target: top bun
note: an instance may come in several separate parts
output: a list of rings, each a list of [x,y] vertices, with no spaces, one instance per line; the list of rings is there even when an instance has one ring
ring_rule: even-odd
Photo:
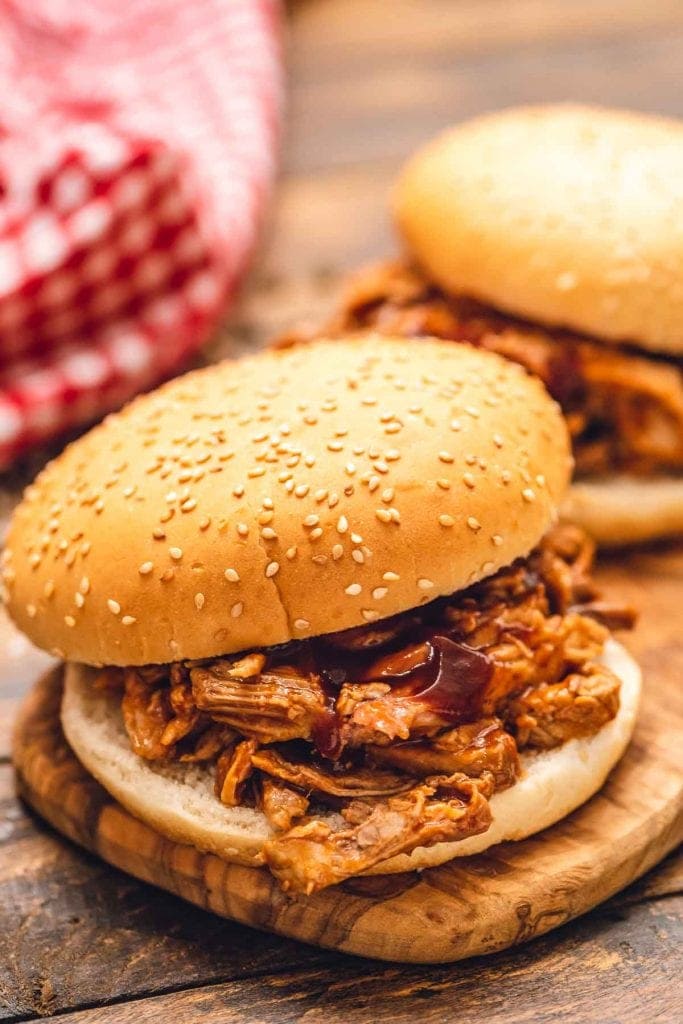
[[[303,638],[373,621],[458,590],[530,551],[551,523],[569,478],[570,460],[566,429],[558,409],[538,381],[516,365],[491,354],[445,342],[384,339],[369,334],[355,339],[317,342],[197,370],[137,400],[67,448],[29,487],[11,522],[2,568],[9,612],[32,641],[66,658],[93,664],[140,664],[206,657]]]
[[[443,134],[415,155],[404,170],[394,195],[397,222],[416,260],[443,289],[463,293],[517,316],[664,353],[683,354],[683,123],[647,115],[572,105],[516,108],[467,122]]]

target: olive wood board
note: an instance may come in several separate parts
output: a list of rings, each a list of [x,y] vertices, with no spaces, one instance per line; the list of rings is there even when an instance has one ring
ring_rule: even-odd
[[[599,794],[559,824],[523,842],[501,844],[481,855],[461,859],[418,873],[358,878],[310,897],[285,895],[266,870],[229,864],[214,856],[164,838],[123,810],[84,770],[65,741],[59,722],[62,670],[58,666],[40,679],[21,707],[15,734],[14,754],[19,790],[25,800],[60,832],[123,871],[161,887],[215,913],[252,926],[344,952],[392,961],[445,962],[497,951],[540,935],[589,910],[643,874],[683,839],[683,646],[679,640],[683,573],[683,552],[668,559],[645,557],[645,581],[630,573],[628,563],[616,563],[606,571],[627,595],[647,594],[648,615],[628,643],[645,668],[645,687],[637,728],[629,749]]]

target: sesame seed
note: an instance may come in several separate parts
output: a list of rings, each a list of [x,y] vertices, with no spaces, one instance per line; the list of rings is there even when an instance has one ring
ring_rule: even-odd
[[[185,500],[181,505],[181,512],[187,512],[191,511],[196,507],[197,503],[196,499],[192,498]]]
[[[90,581],[88,577],[84,576],[81,580],[79,587],[80,592],[84,595],[88,595],[90,588]],[[54,586],[53,584],[52,590],[54,590]]]
[[[448,514],[441,514],[438,518],[439,524],[444,527],[453,527],[455,522],[454,518]]]
[[[473,489],[475,488],[475,479],[472,473],[466,472],[462,476],[463,481],[468,488]]]
[[[454,458],[452,454],[446,451],[440,451],[438,454],[438,458],[441,462],[449,464],[453,462]]]
[[[45,597],[49,599],[54,593],[55,587],[54,581],[51,579],[45,582],[43,589],[43,593]]]
[[[278,572],[280,567],[278,561],[272,561],[266,566],[265,574],[267,578],[272,578]]]
[[[37,612],[36,606],[33,604],[26,604],[26,613],[28,617],[32,619],[36,616]]]
[[[277,538],[277,533],[273,528],[269,527],[264,527],[261,531],[261,535],[264,539],[268,540],[272,540]]]
[[[91,543],[87,541],[81,545],[81,553],[85,558],[91,549]]]
[[[294,620],[294,625],[297,630],[307,630],[310,626],[310,622],[307,620],[302,618],[298,618]]]
[[[337,452],[343,450],[344,445],[342,441],[336,440],[332,440],[327,443],[327,447],[329,451]]]
[[[372,592],[372,596],[374,600],[381,600],[386,596],[388,592],[388,588],[384,587],[375,587]]]
[[[376,621],[380,617],[379,612],[373,609],[361,609],[361,614],[365,621],[370,622]]]
[[[449,490],[451,486],[450,480],[446,478],[441,478],[436,480],[438,488],[445,490]]]
[[[419,578],[417,581],[418,588],[424,591],[431,589],[434,587],[433,581],[427,578]]]
[[[353,560],[360,564],[364,564],[365,558],[363,552],[358,549],[355,549],[351,552]]]
[[[162,582],[167,582],[171,580],[175,577],[175,570],[169,566],[162,574],[160,578]]]
[[[496,447],[502,448],[504,443],[501,435],[497,433],[493,435],[493,442]]]
[[[152,572],[155,564],[151,561],[146,561],[140,565],[138,570],[140,575],[146,575]]]
[[[136,617],[130,615],[126,615],[122,617],[121,621],[124,626],[128,626],[133,625],[137,621]]]
[[[261,466],[251,468],[247,473],[247,476],[252,479],[263,476],[265,473],[265,468]]]
[[[340,544],[335,544],[332,549],[332,557],[335,561],[340,559],[343,555],[343,546]]]
[[[481,570],[483,575],[490,575],[493,571],[495,567],[495,563],[491,561],[487,561],[482,564]]]
[[[511,473],[507,470],[503,470],[501,473],[501,479],[503,483],[507,485],[511,479]]]
[[[74,602],[79,609],[83,607],[85,603],[85,598],[81,593],[77,591],[74,596]]]
[[[503,543],[503,537],[497,534],[493,534],[491,539],[494,546],[501,546]]]
[[[389,470],[388,464],[384,460],[379,460],[374,463],[374,467],[375,471],[381,474],[386,474]]]
[[[309,485],[304,484],[300,484],[294,488],[294,492],[295,496],[299,498],[304,497],[308,494],[309,490]]]
[[[243,496],[245,492],[244,486],[240,484],[234,487],[232,492],[235,497],[239,498]]]
[[[225,578],[230,582],[240,582],[240,577],[237,571],[233,568],[227,568],[224,572]]]
[[[159,540],[166,538],[166,534],[164,530],[160,527],[156,527],[152,532],[153,538]]]
[[[120,614],[121,608],[120,604],[116,601],[112,599],[107,599],[107,605],[112,614],[116,615]]]
[[[313,527],[318,525],[319,521],[319,516],[315,514],[311,514],[303,520],[303,525],[306,527]]]
[[[312,540],[316,540],[323,535],[323,530],[321,527],[317,527],[311,531],[308,537]]]
[[[380,486],[380,479],[377,475],[372,475],[368,482],[368,488],[371,494]]]
[[[246,537],[249,532],[249,528],[246,524],[242,523],[238,523],[236,526],[236,530],[239,536]]]
[[[323,488],[316,491],[314,496],[317,503],[323,501],[327,497],[328,493],[327,489]]]
[[[348,462],[345,467],[345,471],[347,475],[354,475],[356,471],[356,464],[352,462]]]
[[[471,406],[467,406],[464,411],[473,418],[479,418],[480,414],[479,410],[475,407]]]
[[[383,574],[383,580],[389,582],[396,582],[400,580],[400,575],[392,571],[388,571]]]
[[[296,557],[297,553],[297,546],[293,546],[289,548],[285,553],[287,560],[292,560]]]
[[[348,530],[349,526],[346,516],[341,515],[338,520],[336,526],[337,532],[341,535],[345,534]]]
[[[455,432],[462,430],[462,425],[461,421],[457,419],[453,419],[450,423],[450,429]]]
[[[470,515],[467,520],[467,524],[469,528],[476,532],[481,529],[481,525],[476,517]]]
[[[536,479],[536,482],[539,487],[544,487],[546,483],[546,480],[544,475],[542,474],[538,474],[535,479]]]
[[[381,500],[386,503],[390,503],[393,499],[395,493],[394,488],[387,488],[382,491]]]
[[[181,548],[177,547],[170,547],[169,550],[169,554],[172,559],[176,560],[180,560],[183,556],[183,552]]]
[[[268,509],[261,512],[258,517],[258,521],[260,525],[265,525],[271,522],[273,518],[273,512]]]
[[[328,507],[331,509],[337,505],[339,501],[339,496],[335,493],[331,493],[328,498]]]
[[[230,612],[232,618],[238,618],[242,614],[244,606],[242,602],[238,602],[232,605]]]
[[[76,619],[71,615],[65,615],[64,618],[65,623],[69,628],[73,628],[76,624]]]
[[[345,588],[345,593],[349,596],[358,596],[362,591],[362,586],[357,583],[353,583]]]
[[[522,496],[525,501],[530,503],[535,501],[536,495],[532,488],[525,488],[522,492]]]
[[[205,597],[203,593],[199,592],[194,595],[194,603],[197,610],[201,610],[204,606],[205,602]]]
[[[29,563],[33,568],[37,568],[41,562],[41,557],[38,553],[33,553],[29,558]]]

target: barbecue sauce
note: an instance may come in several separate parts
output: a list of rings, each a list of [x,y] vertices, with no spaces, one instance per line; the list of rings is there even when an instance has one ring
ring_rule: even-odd
[[[387,682],[398,696],[415,699],[427,705],[453,725],[476,719],[480,715],[486,688],[493,674],[493,663],[484,653],[442,634],[423,629],[418,641],[377,657],[375,653],[345,651],[320,643],[310,652],[325,698],[325,705],[313,730],[314,745],[323,757],[334,760],[339,757],[342,749],[340,721],[336,711],[336,701],[339,691],[345,682]]]

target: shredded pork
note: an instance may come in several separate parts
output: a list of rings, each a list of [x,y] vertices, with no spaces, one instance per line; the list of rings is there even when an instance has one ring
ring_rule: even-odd
[[[260,806],[274,831],[262,858],[286,890],[311,892],[371,868],[396,855],[438,842],[454,841],[487,829],[490,819],[488,800],[492,793],[513,785],[520,772],[520,751],[552,748],[573,737],[593,735],[618,713],[620,681],[599,661],[608,632],[600,620],[630,625],[631,613],[600,600],[590,576],[593,549],[581,531],[567,526],[555,529],[532,554],[463,592],[381,622],[309,641],[200,662],[102,671],[98,685],[121,694],[123,719],[134,751],[148,760],[205,760],[215,763],[215,791],[224,805]]]
[[[389,334],[439,337],[487,348],[517,362],[541,378],[562,407],[572,435],[577,472],[586,475],[622,470],[641,475],[683,472],[683,370],[680,360],[637,354],[629,348],[603,345],[557,330],[543,329],[502,315],[466,299],[446,295],[413,268],[401,263],[387,263],[365,270],[351,285],[339,312],[325,328],[326,335],[370,328]]]

